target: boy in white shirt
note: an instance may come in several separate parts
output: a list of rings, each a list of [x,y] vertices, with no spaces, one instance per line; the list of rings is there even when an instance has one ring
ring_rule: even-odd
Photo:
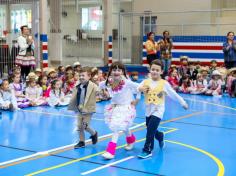
[[[154,136],[159,142],[160,149],[164,147],[164,134],[163,132],[159,132],[157,129],[162,118],[165,110],[165,98],[166,94],[174,100],[176,100],[182,105],[184,109],[188,109],[188,104],[185,102],[183,98],[178,95],[168,82],[162,79],[161,80],[161,75],[163,72],[163,68],[162,64],[159,60],[155,60],[151,63],[150,68],[150,74],[151,78],[147,79],[146,79],[141,83],[139,87],[139,91],[143,92],[145,96],[146,112],[145,111],[147,129],[145,145],[144,144],[143,152],[137,157],[143,158],[147,158],[151,156],[152,156],[152,151],[154,147]]]

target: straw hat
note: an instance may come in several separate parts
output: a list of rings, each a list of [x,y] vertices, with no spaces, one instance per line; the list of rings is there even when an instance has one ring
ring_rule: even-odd
[[[28,80],[33,79],[37,80],[38,79],[37,75],[33,72],[30,72],[26,78],[26,81],[30,81]]]
[[[200,72],[201,73],[205,71],[208,72],[210,71],[205,67],[201,67]]]
[[[56,70],[53,68],[49,68],[47,71],[47,75],[51,74],[52,72],[56,73]]]
[[[41,72],[43,71],[39,68],[38,68],[34,71],[37,72]]]
[[[34,72],[30,72],[27,77],[30,79],[32,78],[36,78],[36,74]]]
[[[228,70],[228,74],[232,73],[232,72],[236,71],[236,67],[232,68]]]
[[[223,68],[218,68],[218,70],[222,76],[228,75],[227,74],[227,69]]]
[[[72,66],[71,65],[67,65],[65,68],[66,73],[68,70],[74,70]]]
[[[82,65],[79,63],[81,62],[76,62],[72,65],[75,67]]]
[[[216,75],[221,76],[221,74],[218,70],[214,70],[212,73],[212,76],[218,76]]]
[[[181,56],[180,59],[180,61],[186,60],[187,62],[189,59],[189,57],[187,56]]]

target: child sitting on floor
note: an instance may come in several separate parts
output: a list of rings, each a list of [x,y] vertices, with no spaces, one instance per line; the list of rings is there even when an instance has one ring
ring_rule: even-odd
[[[0,80],[0,109],[13,111],[17,109],[17,103],[16,98],[14,94],[9,87],[9,83],[7,79],[2,79],[4,80]]]

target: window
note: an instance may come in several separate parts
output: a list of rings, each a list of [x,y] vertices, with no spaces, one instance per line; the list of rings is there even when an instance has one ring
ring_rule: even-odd
[[[10,7],[10,12],[11,28],[11,32],[15,34],[19,32],[20,32],[20,27],[23,25],[28,25],[29,28],[32,28],[32,14],[31,5],[29,4],[11,4]],[[0,37],[2,37],[6,36],[7,24],[6,7],[5,5],[0,5]]]
[[[143,35],[145,35],[149,32],[156,32],[157,30],[157,16],[144,16],[146,17],[141,17],[142,22],[143,26]]]
[[[22,9],[20,10],[12,10],[11,13],[11,28],[12,32],[17,33],[19,32],[21,26],[24,25],[28,25],[29,28],[33,27],[32,26],[32,13],[30,9]]]
[[[4,5],[0,5],[0,37],[4,37],[4,32],[6,29],[6,10]]]
[[[92,7],[86,8],[82,8],[82,29],[87,30],[102,30],[102,10],[100,10],[100,6],[98,7]]]

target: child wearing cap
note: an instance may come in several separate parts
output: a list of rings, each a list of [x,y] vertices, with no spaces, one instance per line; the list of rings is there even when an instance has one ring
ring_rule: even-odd
[[[50,68],[47,72],[48,78],[48,82],[50,85],[51,81],[52,81],[56,79],[57,79],[57,73],[55,69],[54,68]]]
[[[188,56],[181,56],[180,59],[180,66],[178,70],[178,73],[181,78],[182,76],[187,74],[188,68],[188,58],[189,60]]]
[[[39,68],[38,67],[35,71],[36,76],[39,78],[42,74],[42,70]]]
[[[74,71],[79,72],[80,72],[81,68],[81,66],[80,62],[75,62],[74,65],[73,63]]]
[[[218,96],[222,94],[222,83],[223,83],[222,81],[220,72],[218,70],[214,70],[212,73],[210,83],[209,81],[208,88],[205,94],[208,95]]]

